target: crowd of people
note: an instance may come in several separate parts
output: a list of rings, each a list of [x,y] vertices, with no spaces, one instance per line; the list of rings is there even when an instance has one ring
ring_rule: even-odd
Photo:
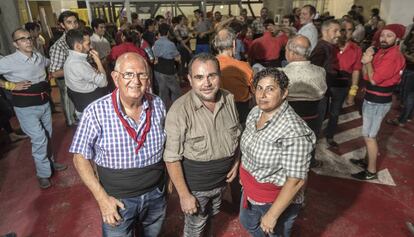
[[[240,223],[253,236],[289,236],[296,217],[303,206],[305,185],[309,169],[324,166],[315,153],[317,139],[325,139],[333,149],[340,145],[334,140],[343,103],[354,105],[357,94],[363,92],[362,115],[363,121],[362,132],[367,150],[366,159],[350,161],[363,169],[351,176],[362,181],[377,179],[377,137],[381,123],[391,108],[393,93],[398,90],[403,108],[399,117],[386,119],[387,123],[402,127],[411,120],[414,104],[414,27],[386,23],[380,18],[378,9],[374,9],[367,25],[362,15],[363,7],[355,6],[339,20],[326,13],[318,14],[314,6],[306,5],[281,18],[280,24],[272,19],[267,8],[263,7],[257,20],[249,16],[246,9],[242,9],[240,16],[224,16],[218,11],[204,15],[201,10],[195,10],[192,24],[185,15],[168,18],[161,16],[141,21],[133,13],[132,23],[122,22],[119,30],[99,18],[93,19],[90,27],[81,24],[76,12],[64,11],[59,16],[57,34],[47,47],[40,34],[40,25],[33,21],[15,30],[11,36],[17,52],[0,58],[0,85],[3,89],[0,98],[1,124],[12,141],[30,136],[37,177],[41,189],[50,188],[52,172],[65,170],[68,166],[55,161],[53,152],[48,146],[52,133],[52,112],[56,110],[51,98],[50,79],[54,79],[59,89],[61,106],[67,127],[77,128],[69,152],[74,154],[73,161],[79,176],[96,199],[102,215],[104,236],[133,236],[135,223],[139,224],[140,236],[158,236],[166,214],[166,195],[174,185],[185,217],[184,236],[199,236],[211,230],[211,218],[218,213],[226,186],[230,187],[233,206],[240,206]],[[15,114],[24,134],[18,134],[12,128],[9,120]],[[322,132],[322,122],[328,119],[327,128]],[[190,43],[195,40],[194,51]],[[183,95],[184,87],[189,90]]]

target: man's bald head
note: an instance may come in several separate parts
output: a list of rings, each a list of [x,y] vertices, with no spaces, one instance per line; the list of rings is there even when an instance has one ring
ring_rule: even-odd
[[[142,62],[145,66],[146,71],[149,72],[148,64],[147,63],[145,59],[140,55],[136,53],[131,52],[127,52],[118,57],[118,58],[116,61],[115,67],[115,71],[119,71],[122,70],[122,65],[124,65],[128,63]]]
[[[288,50],[298,56],[298,59],[303,58],[303,60],[305,60],[309,57],[311,53],[310,42],[308,38],[304,36],[300,35],[296,35],[298,36],[295,36],[290,39],[289,40],[286,46],[287,50]]]
[[[235,39],[236,39],[235,35],[232,30],[228,29],[229,28],[225,28],[221,30],[215,35],[214,42],[214,46],[217,50],[221,52],[221,51],[229,49],[233,49]]]

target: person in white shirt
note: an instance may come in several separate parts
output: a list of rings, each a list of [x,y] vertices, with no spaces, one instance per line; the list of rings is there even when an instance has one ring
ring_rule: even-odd
[[[106,29],[105,25],[105,21],[99,18],[96,18],[92,20],[91,25],[94,31],[93,35],[90,37],[92,48],[96,50],[97,51],[99,55],[101,60],[105,60],[106,58],[109,54],[111,50],[111,47],[109,41],[104,37]]]
[[[310,5],[306,5],[302,7],[300,15],[300,22],[302,26],[298,32],[298,34],[307,37],[311,44],[311,51],[314,49],[318,41],[318,33],[317,29],[313,23],[313,19],[314,19],[316,14],[316,10],[314,6]]]
[[[68,89],[68,96],[74,103],[77,115],[80,118],[84,109],[95,100],[107,94],[106,86],[108,84],[105,70],[100,59],[100,56],[98,52],[90,48],[90,37],[86,31],[78,30],[69,30],[66,35],[66,42],[69,47],[69,54],[64,64],[64,72],[65,82]],[[88,54],[91,56],[98,69],[95,69],[87,60]]]

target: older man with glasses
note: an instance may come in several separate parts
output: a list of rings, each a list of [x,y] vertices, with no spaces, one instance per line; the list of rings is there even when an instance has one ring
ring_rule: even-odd
[[[165,107],[160,98],[147,92],[150,76],[150,68],[145,59],[136,53],[125,53],[118,58],[112,76],[117,89],[112,93],[97,100],[85,109],[71,146],[70,152],[74,154],[74,164],[82,180],[92,193],[98,203],[103,219],[103,236],[121,236],[130,237],[134,236],[134,227],[136,223],[140,226],[139,236],[158,236],[165,217],[166,203],[164,195],[164,164],[162,160],[165,139],[164,124],[166,112]],[[99,180],[96,176],[89,160],[95,161]]]

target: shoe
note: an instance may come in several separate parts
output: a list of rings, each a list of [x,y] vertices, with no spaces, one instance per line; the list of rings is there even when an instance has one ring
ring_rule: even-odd
[[[365,170],[358,173],[352,174],[351,175],[352,177],[356,179],[363,180],[371,180],[379,178],[377,177],[377,173],[372,173],[367,170]]]
[[[403,127],[406,125],[403,123],[401,123],[397,120],[399,119],[387,119],[386,122],[388,124],[401,127]]]
[[[365,159],[350,159],[350,161],[351,163],[364,169],[366,169],[368,165],[369,164],[367,164]]]
[[[14,132],[13,132],[9,134],[10,141],[12,142],[16,142],[20,140],[28,138],[28,136],[26,135],[19,135]]]
[[[314,159],[316,160],[311,161],[310,168],[319,168],[323,166],[323,162],[319,160],[318,160]]]
[[[333,138],[326,138],[327,142],[328,143],[330,147],[337,148],[339,147],[339,144],[334,141]]]
[[[53,170],[58,171],[62,171],[67,169],[67,165],[55,162],[52,163]]]
[[[49,178],[42,178],[38,177],[39,187],[42,189],[46,189],[50,187],[51,186],[51,182],[50,182]]]
[[[409,231],[414,235],[414,225],[410,222],[406,222],[406,225]]]

